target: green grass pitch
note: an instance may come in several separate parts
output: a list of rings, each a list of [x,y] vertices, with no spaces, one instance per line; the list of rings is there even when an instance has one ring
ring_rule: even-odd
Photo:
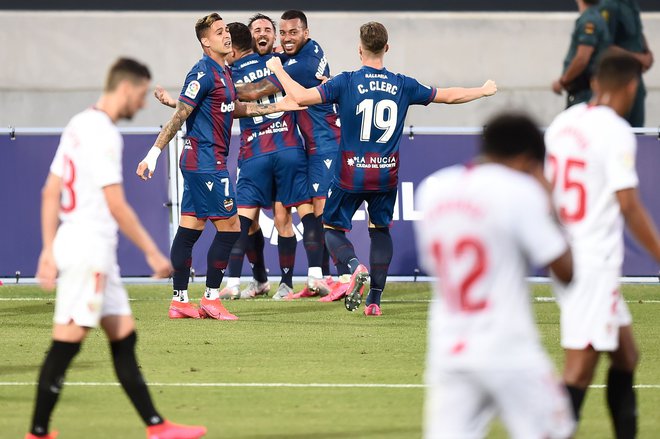
[[[430,285],[425,283],[390,283],[384,297],[383,318],[367,318],[359,312],[349,314],[340,303],[319,303],[315,301],[277,302],[270,300],[230,301],[225,306],[241,318],[236,322],[204,320],[168,320],[167,311],[170,291],[167,285],[128,286],[138,330],[138,357],[159,411],[174,422],[203,424],[209,428],[208,438],[264,439],[421,438],[426,322]],[[0,438],[20,438],[26,433],[31,414],[38,368],[49,345],[54,297],[32,286],[1,286],[0,295]],[[60,432],[60,438],[143,438],[145,429],[120,387],[103,383],[115,383],[107,342],[101,331],[93,331],[65,379],[71,383],[99,383],[103,385],[66,385],[51,425]],[[643,356],[635,382],[648,387],[638,388],[641,439],[660,437],[660,336],[660,285],[626,285],[623,290],[633,314],[635,333]],[[594,388],[588,393],[578,438],[601,438],[612,437],[602,388]],[[537,302],[534,307],[544,344],[557,365],[561,364],[557,306],[553,303]],[[505,438],[505,431],[496,422],[488,438]],[[594,384],[603,384],[606,362],[603,357]],[[534,287],[535,296],[550,296],[549,287],[540,284]],[[191,286],[191,298],[201,297],[202,284]],[[372,384],[372,387],[356,387],[349,384]],[[276,383],[298,384],[302,386],[280,386]]]

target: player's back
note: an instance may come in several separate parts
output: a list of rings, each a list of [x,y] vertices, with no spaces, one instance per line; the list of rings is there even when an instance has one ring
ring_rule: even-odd
[[[547,148],[546,175],[553,185],[553,201],[570,236],[576,264],[619,266],[623,259],[623,222],[616,194],[619,190],[636,187],[638,182],[635,167],[636,142],[629,125],[609,107],[580,104],[561,113],[548,128],[545,135]]]
[[[387,70],[364,66],[356,71],[342,73],[318,88],[324,102],[334,102],[338,104],[341,127],[340,157],[341,165],[337,167],[339,186],[348,191],[384,191],[396,188],[398,179],[399,155],[399,147],[405,119],[409,106],[415,104],[427,105],[435,98],[436,89],[421,85],[415,80],[404,75],[393,73]]]
[[[122,158],[123,141],[116,127],[105,112],[90,108],[73,117],[64,130],[56,153],[51,166],[50,171],[62,179],[62,197],[60,203],[60,216],[63,226],[77,228],[81,233],[85,230],[90,230],[112,239],[116,239],[117,225],[108,208],[103,189],[106,185],[122,183]]]
[[[290,148],[303,148],[302,140],[298,134],[294,112],[279,112],[261,116],[240,118],[241,140],[241,147],[239,155],[240,161]],[[272,74],[266,66],[266,62],[271,55],[261,56],[255,53],[235,61],[232,67],[232,77],[235,84],[256,82]],[[258,103],[275,103],[283,98],[282,92],[259,99]]]
[[[526,367],[544,357],[532,316],[529,293],[525,278],[529,261],[535,265],[546,265],[566,251],[566,244],[550,217],[548,198],[539,184],[531,177],[498,164],[484,164],[472,167],[456,166],[437,172],[424,181],[418,191],[416,205],[424,207],[424,219],[415,224],[419,259],[428,275],[440,277],[434,286],[434,295],[429,317],[430,358],[441,368],[505,368]]]

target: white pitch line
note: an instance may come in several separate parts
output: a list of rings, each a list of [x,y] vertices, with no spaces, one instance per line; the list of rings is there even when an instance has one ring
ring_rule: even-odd
[[[23,301],[27,302],[32,301],[55,301],[55,297],[45,297],[41,298],[35,297],[16,297],[12,298],[0,297],[0,302],[10,302],[14,301],[19,302]],[[381,303],[430,303],[436,300],[434,299],[382,299]],[[129,298],[129,301],[136,302],[155,301],[168,302],[172,299],[168,297],[166,298]],[[556,302],[556,298],[551,296],[541,296],[533,298],[534,301],[540,303],[552,303]],[[660,300],[656,299],[639,299],[637,300],[626,300],[625,303],[639,303],[660,304]],[[291,301],[276,301],[270,300],[274,302],[291,303]],[[257,302],[261,302],[269,299],[257,299]]]
[[[209,388],[235,387],[244,388],[373,388],[377,389],[381,388],[404,389],[414,388],[414,389],[428,387],[423,384],[389,384],[367,383],[153,383],[149,382],[147,386],[158,387],[176,387]],[[65,382],[64,386],[97,387],[116,387],[121,385],[117,382]],[[36,386],[36,382],[0,382],[0,387]],[[660,385],[656,384],[639,384],[632,386],[636,389],[660,389]],[[603,384],[594,384],[589,387],[595,389],[603,389],[607,386]]]
[[[158,387],[185,387],[206,388],[229,387],[233,387],[274,388],[425,388],[424,384],[384,384],[362,383],[155,383],[149,382],[147,386]],[[119,382],[65,382],[64,386],[106,387],[120,386]],[[11,386],[36,386],[35,382],[0,382],[0,387]]]

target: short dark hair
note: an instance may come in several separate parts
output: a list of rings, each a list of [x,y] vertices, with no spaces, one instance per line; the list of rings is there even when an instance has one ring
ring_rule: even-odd
[[[287,10],[282,14],[280,18],[283,20],[287,20],[300,19],[303,27],[304,30],[308,27],[307,18],[305,14],[302,11],[298,10]]]
[[[596,5],[601,1],[599,0],[583,0],[585,4],[590,5]]]
[[[246,51],[251,49],[253,44],[252,35],[249,29],[245,24],[238,22],[233,22],[228,25],[229,31],[231,35],[232,43],[234,48],[240,51]]]
[[[201,39],[205,36],[206,31],[210,28],[213,23],[217,21],[222,20],[222,17],[217,13],[211,13],[201,18],[196,22],[195,29],[197,38],[201,43]]]
[[[607,50],[600,59],[597,65],[594,77],[601,86],[606,89],[618,89],[626,86],[633,80],[639,78],[642,73],[642,66],[640,62],[630,55],[623,53]]]
[[[543,136],[534,121],[528,115],[512,113],[503,113],[492,118],[487,124],[484,129],[481,150],[485,154],[500,158],[511,158],[521,155],[527,155],[534,159],[543,162],[545,155],[545,146]]]
[[[113,92],[121,82],[125,80],[130,80],[133,84],[137,84],[142,81],[151,79],[151,75],[147,66],[133,59],[122,57],[113,63],[108,72],[104,89],[105,92]]]
[[[363,24],[360,28],[360,40],[363,48],[375,54],[379,54],[384,50],[388,40],[388,33],[384,25],[378,22],[372,22],[374,21]]]
[[[268,20],[273,26],[274,31],[276,29],[276,25],[274,21],[269,17],[265,15],[260,13],[257,13],[251,17],[248,22],[248,26],[251,30],[252,29],[252,25],[255,21],[263,19],[264,20]]]

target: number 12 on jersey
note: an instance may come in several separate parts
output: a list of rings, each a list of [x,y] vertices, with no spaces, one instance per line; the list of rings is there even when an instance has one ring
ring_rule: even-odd
[[[487,253],[483,243],[479,238],[466,236],[459,239],[447,246],[439,241],[435,241],[432,246],[432,252],[435,262],[437,273],[440,278],[440,283],[448,308],[454,312],[474,313],[486,309],[489,302],[485,299],[478,300],[474,298],[474,287],[483,277],[487,271],[488,261]],[[468,270],[459,276],[450,276],[450,273],[456,273],[458,265],[463,265],[467,259]]]

